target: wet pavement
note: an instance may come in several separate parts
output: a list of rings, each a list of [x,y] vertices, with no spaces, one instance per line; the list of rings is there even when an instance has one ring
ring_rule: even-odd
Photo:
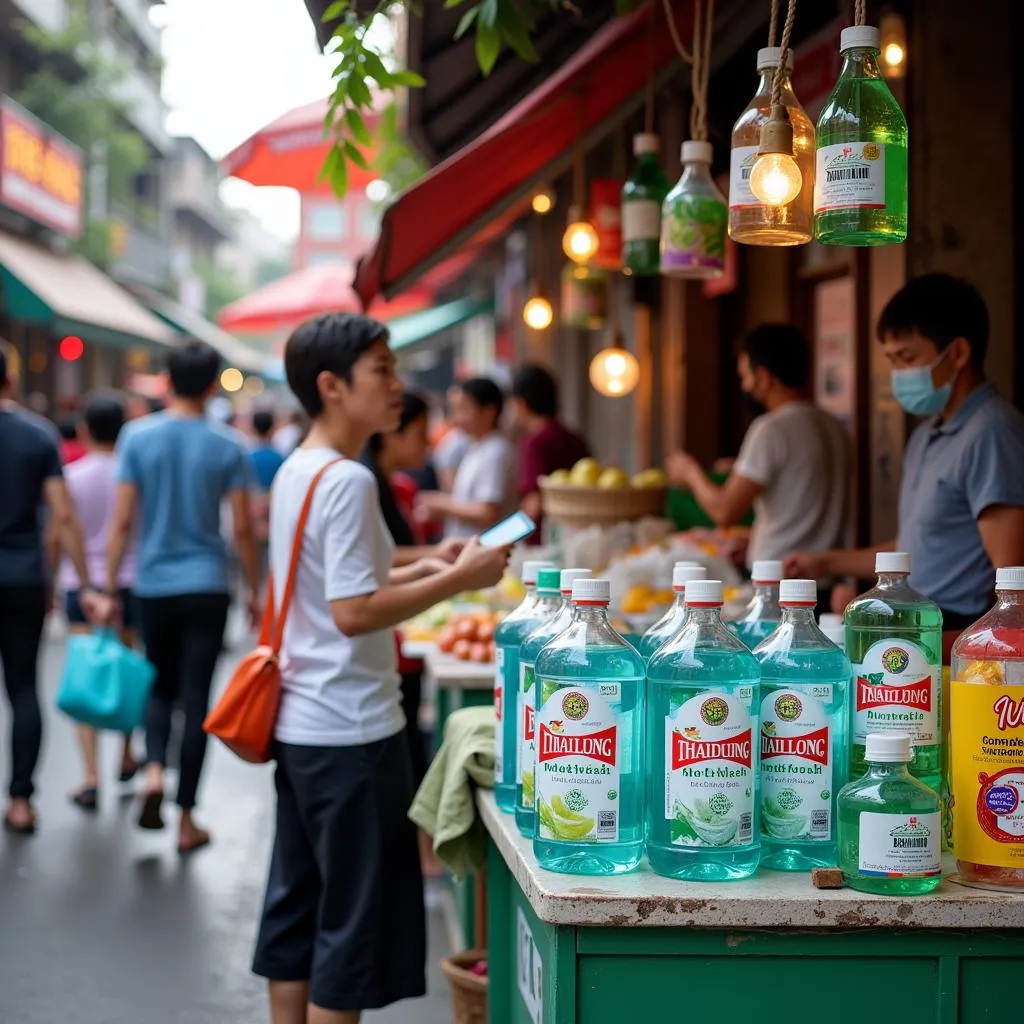
[[[100,793],[100,813],[88,817],[68,802],[66,793],[79,781],[80,763],[70,722],[53,709],[53,698],[63,659],[60,641],[47,641],[42,676],[46,736],[38,787],[39,834],[26,840],[0,833],[0,1024],[261,1024],[268,1019],[264,983],[248,972],[270,847],[272,822],[271,768],[246,766],[212,743],[200,795],[199,821],[214,832],[214,845],[183,860],[174,849],[174,832],[142,833],[133,825],[136,808],[130,796],[121,798],[113,773],[119,755],[117,740],[107,737],[100,754],[109,781]],[[446,984],[437,964],[447,950],[437,891],[431,891],[428,997],[364,1016],[368,1024],[446,1024],[452,1020]],[[6,776],[9,719],[5,702],[0,700],[0,750]],[[237,654],[223,657],[219,675],[222,683]]]

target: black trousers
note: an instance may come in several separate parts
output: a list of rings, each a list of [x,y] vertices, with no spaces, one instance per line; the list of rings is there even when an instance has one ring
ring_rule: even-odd
[[[38,657],[47,608],[45,588],[40,584],[36,586],[0,586],[0,663],[12,714],[10,796],[30,798],[34,791],[33,778],[39,757],[42,735],[42,721],[37,690]]]
[[[422,782],[428,767],[428,760],[425,739],[419,724],[419,715],[422,696],[422,672],[401,674],[401,701],[407,724],[405,729],[411,764],[414,792]]]
[[[139,599],[143,636],[147,657],[157,671],[147,710],[146,725],[147,761],[165,765],[174,709],[179,700],[185,716],[179,758],[179,780],[177,803],[183,809],[194,808],[208,738],[202,727],[208,708],[212,681],[223,642],[230,597],[222,592]]]

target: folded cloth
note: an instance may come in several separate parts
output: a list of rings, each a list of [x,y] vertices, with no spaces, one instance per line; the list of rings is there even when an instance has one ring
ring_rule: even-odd
[[[484,866],[488,833],[478,815],[474,795],[476,786],[494,787],[494,742],[496,717],[492,706],[466,708],[453,712],[447,721],[441,746],[414,798],[409,814],[410,819],[432,837],[434,852],[459,881]]]

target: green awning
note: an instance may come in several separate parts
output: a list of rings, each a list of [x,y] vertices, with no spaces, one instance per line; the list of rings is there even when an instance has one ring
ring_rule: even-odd
[[[162,294],[143,286],[132,286],[133,293],[157,316],[180,334],[208,344],[217,351],[228,364],[246,373],[256,375],[268,380],[278,380],[278,375],[271,369],[275,361],[270,355],[256,350],[214,324],[198,313]]]
[[[494,314],[494,298],[480,299],[464,298],[433,307],[424,311],[395,319],[389,322],[390,346],[393,351],[398,351],[425,341],[445,330],[458,325],[477,316]]]
[[[174,344],[175,336],[168,326],[138,303],[131,295],[96,267],[81,257],[55,252],[16,236],[0,231],[0,303],[10,318],[46,326],[56,335],[76,335],[91,343],[103,346],[164,348]]]

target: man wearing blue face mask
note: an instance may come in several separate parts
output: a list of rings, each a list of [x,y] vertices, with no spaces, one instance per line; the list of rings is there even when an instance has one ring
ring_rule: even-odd
[[[870,578],[876,551],[897,549],[911,553],[911,585],[942,608],[947,643],[991,606],[995,567],[1024,564],[1024,414],[1001,398],[985,377],[983,367],[988,344],[989,316],[984,301],[974,286],[945,274],[930,274],[913,280],[891,299],[880,316],[877,333],[892,368],[892,393],[908,414],[928,418],[914,429],[905,450],[899,508],[899,538],[866,550],[799,554],[786,559],[785,572],[790,576],[833,574]]]

